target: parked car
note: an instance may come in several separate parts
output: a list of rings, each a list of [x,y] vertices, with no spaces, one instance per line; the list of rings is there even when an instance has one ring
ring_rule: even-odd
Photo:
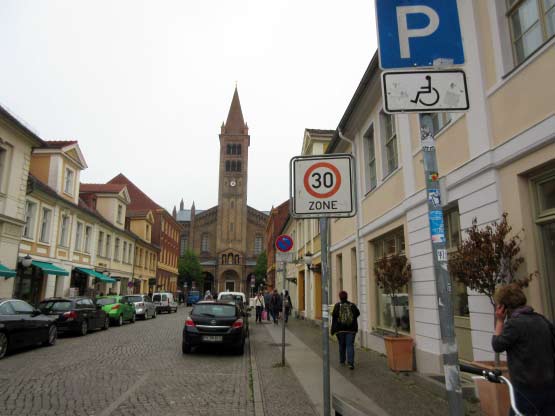
[[[194,290],[192,290],[188,292],[186,303],[187,306],[193,305],[200,301],[201,299],[201,295],[200,291]]]
[[[243,354],[247,330],[242,313],[237,305],[223,301],[202,301],[193,306],[190,317],[187,318],[183,331],[182,348],[182,352],[185,354],[192,352],[192,348],[203,344],[218,345],[225,349],[231,349],[238,354]]]
[[[158,292],[153,294],[153,300],[156,307],[156,312],[161,312],[165,311],[166,313],[177,312],[178,305],[174,298],[173,294],[169,292]]]
[[[152,300],[149,296],[144,294],[138,295],[128,295],[124,297],[123,301],[129,301],[134,303],[136,316],[145,319],[152,318],[156,318],[157,315],[156,308]]]
[[[115,323],[118,326],[122,326],[125,320],[133,324],[136,320],[136,315],[134,303],[124,300],[124,297],[115,295],[111,296],[97,297],[97,305],[100,305],[103,310],[108,314],[110,321]]]
[[[57,329],[54,317],[46,316],[26,302],[15,299],[0,298],[0,360],[10,350],[41,344],[47,346],[51,346],[56,343],[57,335]]]
[[[90,330],[101,329],[106,330],[109,328],[110,320],[107,313],[95,304],[93,300],[87,297],[69,298],[62,298],[50,298],[40,302],[38,308],[43,314],[56,317],[56,325],[59,332],[73,332],[83,336],[87,334]]]

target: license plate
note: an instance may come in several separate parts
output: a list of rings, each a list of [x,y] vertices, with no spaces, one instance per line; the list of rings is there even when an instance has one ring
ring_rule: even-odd
[[[202,339],[203,341],[210,342],[222,342],[223,338],[222,336],[203,336]]]

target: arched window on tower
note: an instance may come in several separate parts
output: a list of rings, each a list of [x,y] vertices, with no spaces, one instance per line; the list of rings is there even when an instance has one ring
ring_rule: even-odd
[[[231,162],[231,171],[234,172],[236,171],[236,161],[234,160],[232,161]]]
[[[209,250],[209,236],[207,233],[203,233],[205,234],[202,234],[201,243],[201,252],[208,252]]]
[[[233,254],[229,253],[228,256],[228,264],[233,264]]]
[[[230,155],[231,153],[231,145],[229,144],[227,144],[226,154]]]
[[[225,168],[226,172],[229,172],[230,170],[230,162],[228,159],[225,163]]]
[[[240,264],[239,259],[239,255],[235,255],[235,264],[238,264],[236,265]]]

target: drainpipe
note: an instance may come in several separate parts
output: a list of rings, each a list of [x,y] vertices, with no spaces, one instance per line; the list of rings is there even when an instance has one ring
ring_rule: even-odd
[[[357,153],[356,140],[350,139],[343,135],[341,129],[338,129],[338,134],[340,139],[350,144],[351,144],[352,154],[355,161],[355,176],[356,184],[355,195],[357,207],[356,218],[356,229],[355,238],[357,258],[357,290],[358,302],[360,307],[362,320],[362,332],[366,332],[368,328],[368,313],[367,308],[369,295],[367,287],[365,291],[366,302],[363,302],[362,289],[365,277],[362,265],[364,260],[364,247],[361,246],[359,232],[362,227],[362,204],[361,195],[363,194],[361,189],[362,183],[360,176],[360,172],[358,164]],[[364,337],[361,341],[361,345],[365,345]]]

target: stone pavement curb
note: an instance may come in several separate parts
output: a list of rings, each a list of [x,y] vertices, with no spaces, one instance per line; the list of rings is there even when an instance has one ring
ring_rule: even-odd
[[[252,336],[249,330],[249,345],[250,367],[252,378],[253,395],[254,407],[254,416],[265,416],[263,401],[260,382],[260,376],[258,368],[256,361],[254,342],[252,342]]]

